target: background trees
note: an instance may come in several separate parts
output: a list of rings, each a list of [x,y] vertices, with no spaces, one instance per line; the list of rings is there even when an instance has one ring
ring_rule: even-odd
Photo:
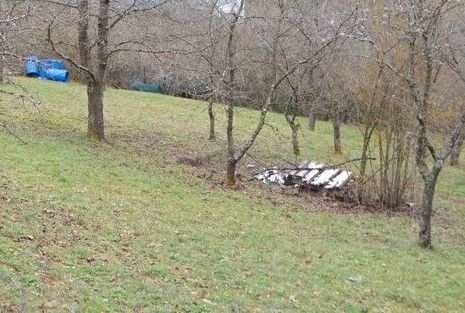
[[[239,0],[229,1],[207,0],[158,1],[136,0],[89,0],[69,1],[52,0],[48,1],[1,1],[3,15],[0,19],[2,51],[0,68],[20,67],[7,65],[35,52],[63,58],[75,69],[75,77],[87,84],[88,106],[88,139],[100,141],[105,139],[104,116],[104,91],[107,83],[126,88],[135,80],[158,84],[164,93],[201,99],[208,102],[208,138],[225,144],[225,184],[234,185],[238,165],[254,144],[266,123],[267,113],[271,110],[282,112],[289,126],[289,143],[297,159],[300,153],[299,141],[300,117],[308,115],[311,129],[317,117],[331,120],[334,127],[334,153],[344,155],[341,124],[355,124],[360,130],[360,159],[358,180],[362,188],[359,197],[360,201],[377,199],[387,208],[395,208],[409,200],[407,190],[416,170],[420,172],[423,185],[420,225],[420,245],[429,246],[431,242],[431,218],[434,190],[440,173],[450,154],[452,164],[457,165],[464,138],[463,88],[465,84],[465,50],[463,46],[463,4],[450,0],[368,1]],[[237,106],[247,106],[261,111],[251,127],[248,138],[238,138],[234,131]],[[223,106],[226,116],[226,129],[221,133],[215,124],[214,103]]]
[[[14,0],[10,1],[2,0],[0,3],[0,82],[3,82],[5,71],[14,71],[18,65],[24,61],[22,54],[21,47],[24,43],[21,40],[26,28],[25,23],[31,12],[31,5],[29,1],[19,0]]]

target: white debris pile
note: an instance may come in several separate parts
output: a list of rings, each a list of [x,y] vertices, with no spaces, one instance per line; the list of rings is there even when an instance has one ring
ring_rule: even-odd
[[[266,169],[254,176],[256,179],[265,183],[274,183],[284,185],[290,185],[307,186],[314,189],[337,190],[348,184],[353,179],[353,173],[347,170],[338,168],[338,167],[326,165],[322,163],[312,162],[305,161],[295,168],[278,168]]]

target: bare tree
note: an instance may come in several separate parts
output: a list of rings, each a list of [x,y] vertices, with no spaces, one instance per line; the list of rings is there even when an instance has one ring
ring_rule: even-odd
[[[140,52],[145,45],[141,42],[130,38],[124,38],[115,42],[120,24],[134,14],[157,8],[168,1],[152,2],[133,0],[126,3],[124,7],[120,2],[112,0],[100,0],[96,1],[80,0],[75,4],[65,1],[46,1],[59,7],[67,19],[73,14],[77,14],[77,45],[72,42],[64,42],[53,35],[58,23],[65,23],[57,14],[47,26],[47,40],[54,52],[74,66],[82,75],[87,85],[88,107],[88,122],[87,137],[93,141],[105,141],[104,115],[104,95],[106,75],[111,56],[121,52],[130,51],[134,53]],[[74,47],[77,54],[68,54],[64,51],[69,50],[69,46]]]
[[[227,127],[228,149],[226,185],[235,185],[236,168],[238,163],[253,145],[266,122],[266,117],[270,107],[276,102],[276,96],[278,89],[286,80],[289,76],[295,73],[304,66],[315,66],[330,46],[339,39],[352,31],[356,15],[357,8],[345,14],[341,14],[338,21],[333,21],[324,34],[324,39],[317,45],[313,45],[311,49],[298,53],[288,66],[281,65],[280,55],[281,43],[284,35],[292,29],[300,34],[300,39],[304,41],[311,40],[310,31],[316,31],[313,27],[309,28],[308,11],[313,7],[303,2],[286,8],[287,2],[280,0],[272,3],[276,9],[277,15],[269,17],[274,21],[272,35],[267,43],[269,58],[269,63],[271,69],[264,99],[258,121],[248,140],[244,142],[241,146],[236,148],[233,131],[234,121],[234,102],[225,98],[227,117]],[[225,89],[231,92],[234,88],[237,68],[235,50],[236,31],[240,20],[240,14],[233,14],[229,21],[229,34],[226,51],[227,69],[224,79]],[[243,8],[245,1],[240,1],[240,12]]]
[[[300,123],[298,122],[299,110],[301,106],[302,96],[300,91],[302,88],[302,83],[305,73],[302,73],[298,82],[293,82],[289,77],[286,79],[290,89],[291,89],[291,93],[287,104],[284,113],[285,118],[291,130],[291,141],[294,155],[296,159],[301,154],[300,149],[298,137],[298,133],[301,127]]]
[[[204,0],[193,4],[201,7],[201,12],[207,14],[198,14],[192,18],[192,12],[188,12],[190,16],[181,15],[180,19],[190,21],[187,27],[184,22],[179,21],[179,24],[189,28],[182,36],[177,34],[175,38],[192,49],[191,53],[195,60],[188,70],[199,73],[208,80],[208,92],[201,96],[208,102],[209,134],[209,140],[216,140],[214,103],[218,101],[218,85],[222,75],[221,66],[219,63],[221,47],[224,41],[224,21],[222,17],[225,13],[221,9],[220,0]],[[192,6],[188,7],[191,11]],[[192,3],[188,0],[187,3]]]
[[[316,84],[313,77],[315,69],[319,66],[323,66],[322,61],[324,54],[319,58],[315,58],[313,62],[302,66],[286,78],[286,84],[281,92],[284,98],[288,97],[284,110],[284,116],[291,130],[291,142],[294,155],[296,159],[300,155],[299,134],[301,127],[298,118],[307,111],[309,115],[309,127],[312,131],[315,129],[317,105],[313,102],[316,98],[314,94]],[[287,71],[290,67],[290,62],[295,61],[297,49],[296,44],[291,51],[286,50],[283,46],[290,45],[298,40],[290,36],[287,36],[287,42],[281,45],[281,57],[283,60],[283,66]],[[313,49],[316,47],[308,46],[319,41],[316,39],[308,42],[304,49]]]
[[[342,150],[341,127],[349,114],[349,112],[353,107],[352,103],[353,103],[351,92],[348,86],[339,75],[335,73],[331,73],[330,77],[326,77],[323,82],[322,91],[319,100],[323,107],[319,110],[323,112],[331,119],[333,128],[333,138],[334,154],[342,154]]]
[[[227,165],[226,184],[230,186],[235,185],[236,173],[236,166],[238,162],[243,156],[235,156],[235,147],[233,131],[234,125],[234,103],[231,94],[235,88],[236,73],[237,69],[235,62],[236,62],[236,46],[237,28],[240,21],[241,15],[244,8],[244,4],[245,0],[240,0],[239,6],[235,12],[228,13],[228,34],[225,52],[226,58],[226,69],[222,81],[227,92],[223,96],[222,102],[226,104],[227,126]]]
[[[400,1],[393,1],[384,8],[384,23],[389,25],[390,34],[396,38],[398,43],[396,48],[398,52],[405,51],[406,55],[405,61],[396,63],[388,61],[384,58],[377,60],[392,71],[405,82],[415,107],[416,125],[415,146],[415,160],[423,182],[423,189],[421,197],[419,220],[419,245],[426,248],[432,247],[431,232],[431,218],[433,210],[433,200],[438,179],[444,164],[459,140],[465,124],[465,106],[455,114],[455,121],[442,144],[438,144],[433,138],[432,112],[433,96],[435,92],[434,87],[441,71],[455,72],[463,80],[461,65],[457,60],[449,63],[448,70],[444,66],[444,59],[453,59],[451,54],[452,48],[458,45],[446,24],[447,16],[455,12],[463,10],[462,4],[456,1],[442,0],[412,0],[405,3]],[[381,56],[386,56],[393,50],[383,50],[379,44],[380,38],[365,41],[371,42]]]
[[[217,45],[218,41],[215,35],[214,20],[214,16],[218,5],[218,1],[214,0],[210,5],[209,16],[208,33],[209,43],[210,47],[208,56],[209,72],[210,94],[208,98],[208,104],[209,126],[209,140],[213,141],[216,139],[215,126],[215,116],[213,106],[216,100],[215,94],[215,90],[217,85],[218,75],[218,71],[213,60],[216,56],[217,52]]]

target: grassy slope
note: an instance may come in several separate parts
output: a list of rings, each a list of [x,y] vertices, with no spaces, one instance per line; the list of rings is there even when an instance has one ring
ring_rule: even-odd
[[[208,143],[205,135],[207,128],[205,106],[199,102],[127,91],[107,90],[108,131],[109,145],[95,146],[85,142],[85,89],[77,84],[66,85],[34,80],[20,80],[43,100],[41,113],[0,98],[0,119],[6,121],[29,144],[25,145],[5,133],[0,134],[0,306],[19,306],[31,313],[43,309],[48,312],[323,312],[460,312],[465,306],[465,234],[464,225],[465,168],[447,169],[440,187],[437,206],[442,208],[434,219],[435,251],[423,251],[415,246],[416,221],[408,217],[362,213],[338,214],[310,205],[301,210],[303,199],[277,194],[277,190],[251,184],[240,191],[226,190],[214,183],[222,177],[206,168],[196,169],[177,164],[176,156],[187,153],[213,155],[213,167],[219,169],[224,139],[221,133],[219,144]],[[267,161],[290,158],[286,124],[282,117],[272,114],[269,122],[278,128],[279,137],[268,127],[251,154]],[[312,159],[338,162],[331,155],[331,133],[329,124],[320,123],[316,133],[306,133],[302,143],[305,155]],[[357,156],[357,129],[345,128],[344,134],[347,156]],[[239,110],[237,132],[244,135],[251,126],[256,112]],[[224,130],[223,113],[218,109],[219,129]]]

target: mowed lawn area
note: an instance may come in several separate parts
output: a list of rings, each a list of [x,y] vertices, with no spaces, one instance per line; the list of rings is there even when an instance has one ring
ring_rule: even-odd
[[[282,115],[270,113],[268,125],[240,170],[242,183],[238,189],[225,189],[221,184],[225,146],[225,122],[223,108],[217,107],[218,140],[214,143],[208,141],[208,117],[205,103],[166,96],[111,89],[106,92],[107,144],[91,144],[86,141],[86,94],[84,86],[20,78],[19,82],[42,102],[38,108],[0,95],[0,119],[20,140],[5,131],[0,132],[0,312],[464,312],[465,301],[465,159],[459,168],[447,168],[441,177],[433,220],[434,251],[422,250],[416,246],[417,227],[415,218],[408,214],[391,214],[339,211],[332,203],[294,195],[278,187],[266,186],[249,180],[248,163],[258,166],[283,164],[284,160],[293,160],[289,129]],[[309,132],[302,118],[301,144],[303,159],[335,163],[361,155],[360,131],[354,127],[343,127],[344,156],[333,157],[331,124],[319,122],[316,132]],[[258,112],[238,108],[235,131],[240,141],[254,127]],[[179,161],[188,157],[203,159],[203,165],[193,167]]]

